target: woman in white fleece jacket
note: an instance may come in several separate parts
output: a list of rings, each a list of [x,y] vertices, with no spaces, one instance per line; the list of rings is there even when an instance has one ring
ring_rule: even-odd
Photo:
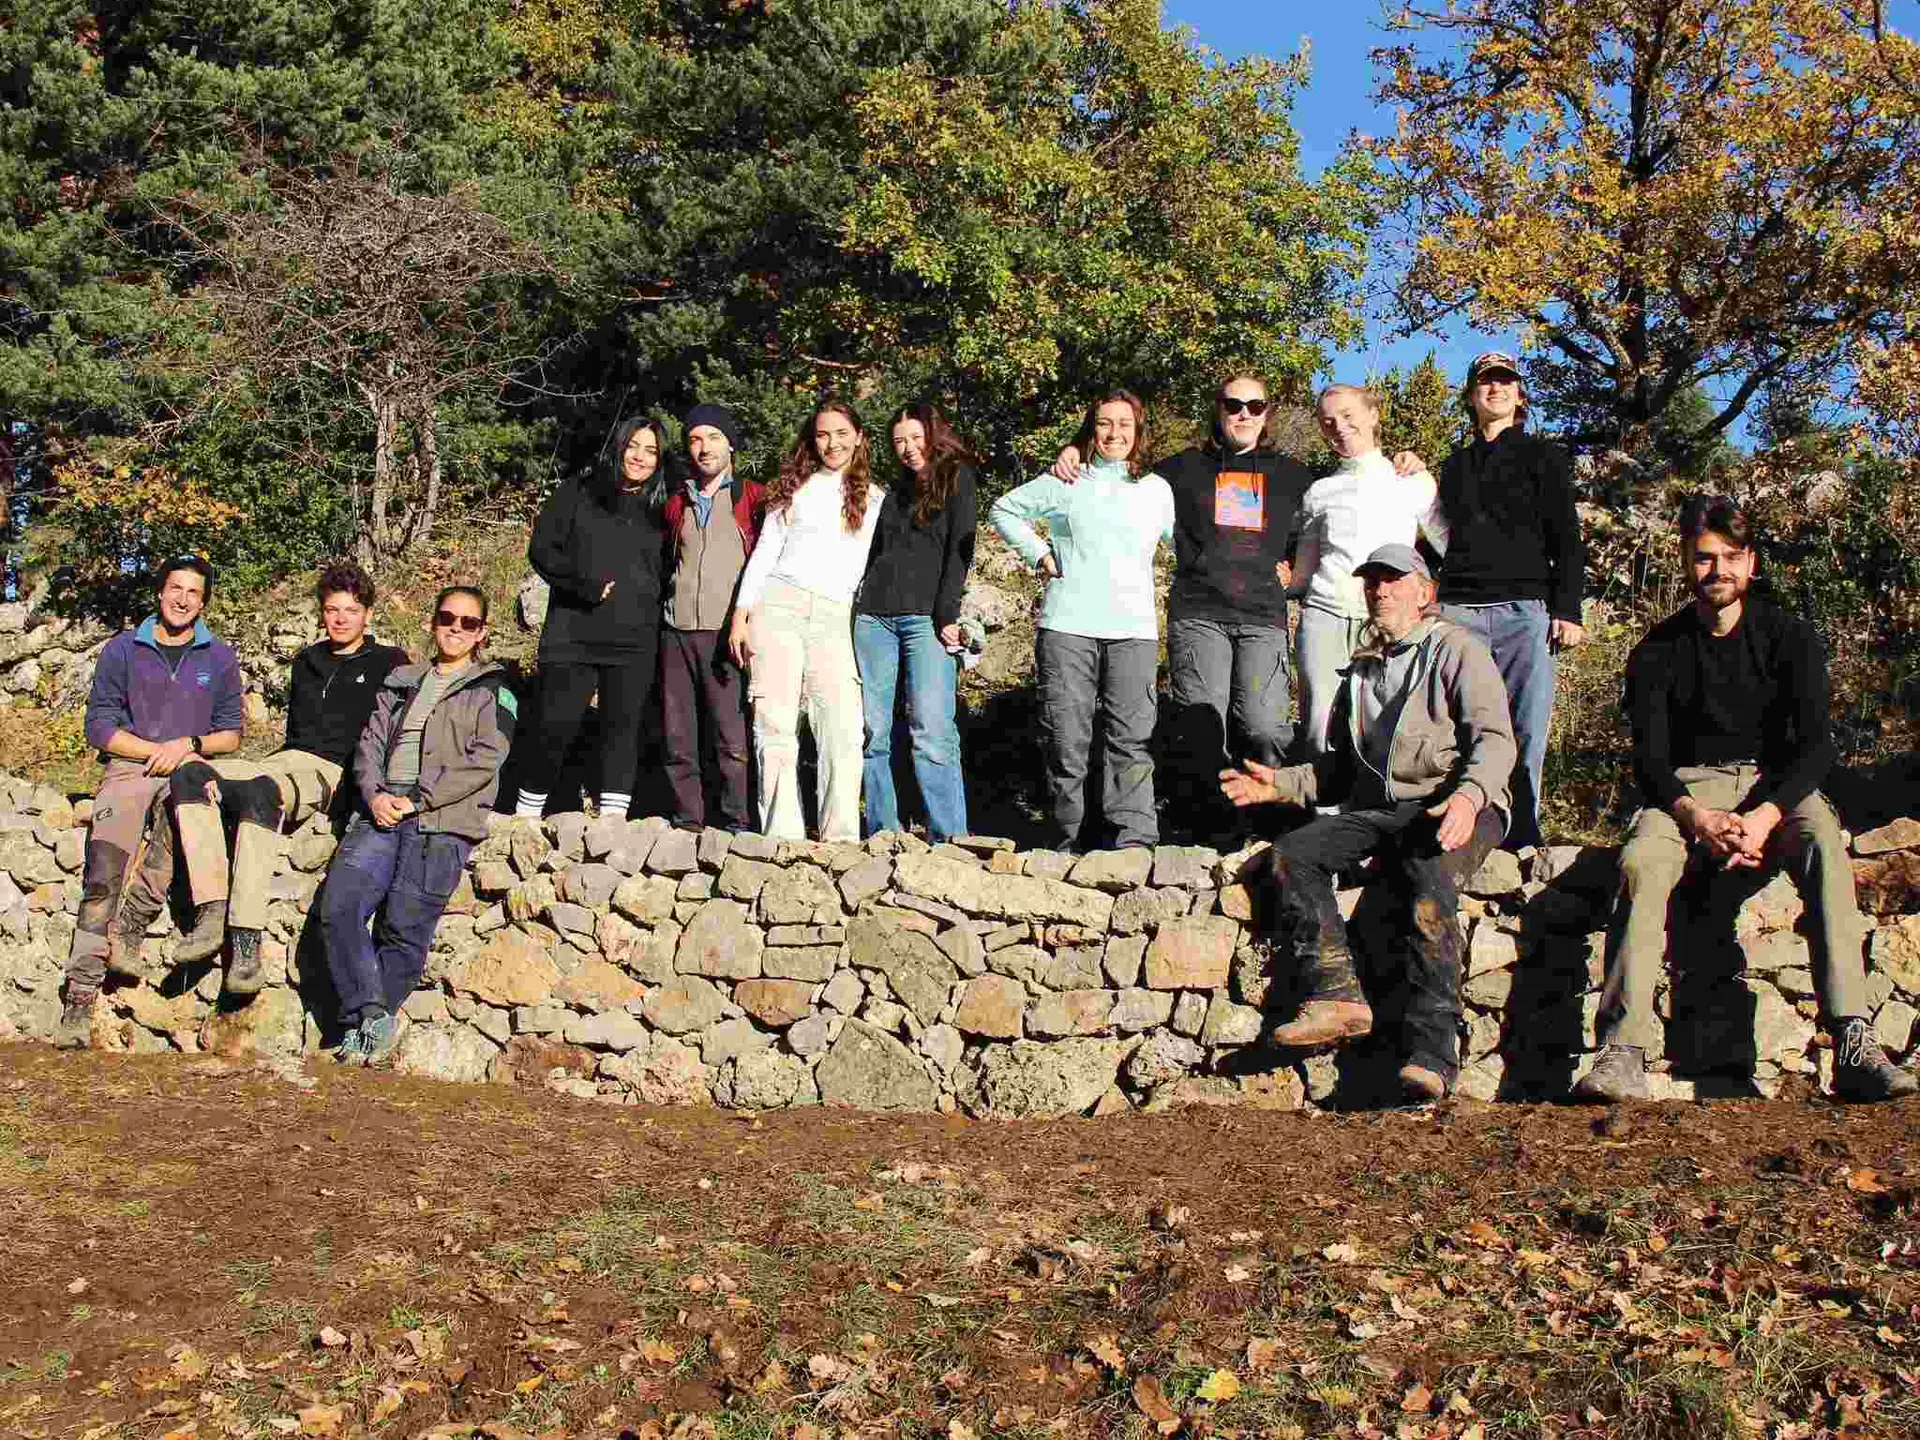
[[[1366,387],[1335,383],[1321,393],[1315,411],[1320,430],[1339,458],[1338,469],[1309,487],[1301,507],[1301,535],[1292,572],[1292,593],[1303,600],[1297,639],[1301,724],[1310,757],[1327,750],[1327,724],[1343,672],[1368,620],[1363,582],[1351,572],[1379,547],[1388,544],[1412,545],[1423,535],[1435,551],[1444,555],[1448,533],[1438,507],[1436,482],[1426,470],[1401,476],[1378,447],[1379,401]]]
[[[797,784],[798,720],[803,698],[818,753],[817,788],[819,835],[822,840],[858,841],[864,717],[851,631],[852,602],[864,575],[885,491],[870,481],[868,438],[857,412],[845,402],[829,399],[812,414],[766,494],[765,522],[741,578],[729,640],[735,660],[748,671],[762,832],[775,839],[806,838]]]

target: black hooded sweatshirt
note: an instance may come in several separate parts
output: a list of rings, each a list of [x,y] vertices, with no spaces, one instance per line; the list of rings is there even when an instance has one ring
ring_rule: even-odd
[[[1167,481],[1174,495],[1176,568],[1167,605],[1169,621],[1192,618],[1265,625],[1286,624],[1285,592],[1274,570],[1277,562],[1289,559],[1298,533],[1300,504],[1314,476],[1302,463],[1263,445],[1243,454],[1230,454],[1216,441],[1208,446],[1190,448],[1154,465],[1154,471]]]
[[[543,508],[532,535],[528,559],[553,590],[538,650],[541,663],[614,663],[643,658],[652,650],[661,621],[663,574],[668,534],[650,496],[628,490],[618,490],[610,508],[598,498],[588,481],[570,480],[562,484]],[[599,597],[610,580],[615,589],[604,601]]]

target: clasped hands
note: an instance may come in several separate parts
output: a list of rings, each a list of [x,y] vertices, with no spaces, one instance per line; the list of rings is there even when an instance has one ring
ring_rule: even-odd
[[[1238,767],[1219,771],[1222,792],[1233,805],[1239,807],[1282,802],[1276,782],[1277,769],[1252,760],[1243,760]],[[1442,850],[1457,850],[1471,838],[1481,806],[1472,796],[1456,789],[1425,812],[1438,819],[1437,838]]]
[[[1707,848],[1710,853],[1721,860],[1723,869],[1757,868],[1763,863],[1765,847],[1783,815],[1778,806],[1769,801],[1745,813],[1718,810],[1686,798],[1675,808],[1675,815],[1684,832]]]
[[[379,828],[389,829],[417,809],[414,800],[383,792],[374,796],[369,805],[372,817]]]

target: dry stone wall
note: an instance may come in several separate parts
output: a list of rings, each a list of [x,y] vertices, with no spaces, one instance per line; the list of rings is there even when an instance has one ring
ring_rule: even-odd
[[[1180,847],[1076,856],[1015,850],[992,838],[935,846],[893,835],[858,845],[792,843],[565,814],[537,823],[501,819],[477,850],[441,925],[398,1062],[401,1071],[453,1080],[537,1084],[608,1103],[707,1104],[756,1109],[815,1104],[997,1116],[1092,1114],[1201,1102],[1296,1108],[1368,1101],[1394,1073],[1390,1044],[1304,1059],[1261,1046],[1262,1023],[1291,1006],[1291,977],[1259,941],[1263,845],[1230,855]],[[1465,1093],[1490,1099],[1559,1093],[1587,1058],[1605,953],[1601,925],[1615,885],[1612,852],[1556,848],[1526,862],[1499,853],[1467,887]],[[1670,1059],[1655,1077],[1656,1095],[1685,1098],[1721,1083],[1699,1075],[1744,1058],[1761,1090],[1825,1068],[1799,900],[1784,878],[1732,909],[1705,890],[1685,900],[1687,972],[1661,992]],[[113,1050],[247,1052],[293,1060],[330,1042],[333,1003],[311,907],[335,843],[319,820],[299,830],[272,885],[267,990],[244,1005],[220,1001],[217,969],[173,967],[171,921],[159,921],[144,947],[145,978],[109,988],[95,1006],[95,1045]],[[88,803],[0,773],[0,1039],[51,1036],[78,897]],[[1913,1050],[1920,978],[1920,822],[1903,819],[1854,841],[1869,924],[1869,985],[1879,1037],[1898,1056]],[[1356,885],[1340,898],[1372,954],[1391,938],[1389,897]]]

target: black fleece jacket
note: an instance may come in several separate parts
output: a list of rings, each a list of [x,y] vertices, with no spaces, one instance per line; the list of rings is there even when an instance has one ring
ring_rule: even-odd
[[[1454,451],[1440,467],[1437,496],[1451,535],[1439,582],[1439,598],[1443,603],[1483,604],[1543,600],[1552,617],[1579,623],[1587,557],[1575,506],[1570,457],[1559,446],[1513,426],[1489,442],[1478,437]]]
[[[1735,631],[1727,637],[1710,638],[1691,604],[1655,626],[1632,651],[1626,668],[1624,706],[1632,728],[1634,772],[1646,802],[1668,810],[1688,792],[1675,773],[1679,767],[1757,760],[1762,777],[1739,808],[1748,811],[1769,800],[1787,812],[1819,787],[1837,758],[1829,717],[1830,682],[1824,646],[1811,623],[1750,592]],[[1721,660],[1715,669],[1743,677],[1734,694],[1714,689],[1702,652],[1708,646],[1735,646],[1744,653]]]
[[[1300,504],[1314,477],[1304,464],[1274,450],[1260,447],[1243,454],[1230,454],[1222,447],[1192,447],[1154,465],[1154,471],[1167,481],[1174,495],[1176,568],[1169,595],[1168,619],[1196,618],[1269,625],[1286,624],[1285,593],[1273,566],[1290,558],[1298,533]]]
[[[538,652],[542,663],[616,662],[652,649],[660,626],[667,537],[663,519],[636,494],[622,490],[611,509],[602,506],[583,482],[571,480],[562,484],[543,508],[532,535],[528,556],[535,570],[552,585],[552,597]],[[600,597],[609,580],[615,589],[604,601]]]
[[[374,708],[382,683],[392,670],[409,662],[405,650],[367,640],[355,654],[338,657],[325,640],[302,649],[293,661],[284,749],[306,751],[349,769],[359,738]]]
[[[879,616],[931,615],[937,628],[956,623],[975,547],[976,529],[976,474],[972,467],[961,466],[953,494],[927,527],[913,523],[914,481],[911,475],[896,479],[887,493],[877,525],[867,573],[858,597],[857,612]]]

